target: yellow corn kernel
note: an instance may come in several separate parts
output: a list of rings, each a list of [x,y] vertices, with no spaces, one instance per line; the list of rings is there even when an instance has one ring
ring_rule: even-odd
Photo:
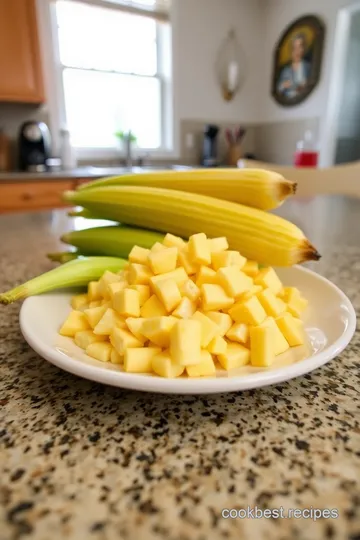
[[[253,285],[253,281],[250,277],[244,274],[237,266],[221,267],[217,272],[218,280],[229,296],[233,298],[237,298],[241,295],[250,290]]]
[[[248,340],[249,336],[249,327],[247,324],[241,323],[235,323],[231,327],[226,334],[226,337],[231,341],[240,342],[238,343],[246,344]]]
[[[123,364],[124,360],[124,356],[119,354],[113,346],[112,348],[110,358],[110,362],[114,364]]]
[[[140,309],[139,292],[133,289],[127,288],[114,294],[113,301],[113,306],[116,311],[120,315],[124,317],[140,317]]]
[[[144,305],[144,304],[150,297],[150,287],[147,285],[132,285],[128,287],[137,291],[138,291],[139,295],[139,299],[140,307]]]
[[[154,253],[162,251],[166,249],[166,246],[159,242],[155,242],[151,248],[151,253]]]
[[[304,298],[302,296],[298,296],[300,297],[293,298],[289,301],[286,307],[287,311],[292,315],[297,318],[301,318],[301,315],[308,305],[308,301]]]
[[[169,279],[173,279],[179,287],[189,279],[187,273],[183,267],[179,267],[172,271],[160,275],[154,276],[150,279],[150,286],[155,292],[156,288],[156,284],[160,282],[160,281],[164,281]]]
[[[59,333],[63,336],[74,337],[76,333],[81,331],[91,329],[86,316],[84,312],[73,310],[68,316],[60,329]]]
[[[279,298],[275,296],[271,289],[267,288],[258,293],[257,297],[264,309],[267,315],[275,317],[286,311],[286,304]]]
[[[150,252],[148,258],[148,262],[150,267],[152,271],[155,275],[163,274],[175,270],[177,264],[178,252],[178,248],[174,247],[170,247],[158,252]]]
[[[243,302],[256,295],[263,290],[261,286],[259,285],[253,285],[249,290],[240,296],[239,301],[241,301]]]
[[[153,343],[158,346],[164,348],[169,347],[170,343],[170,337],[171,331],[173,327],[178,321],[178,319],[172,316],[164,316],[160,317],[155,317],[147,319],[144,319],[141,329],[141,333],[148,339]]]
[[[143,343],[146,341],[146,337],[142,334],[142,329],[145,319],[140,317],[136,318],[130,317],[125,319],[126,326],[127,326],[130,331],[137,339]]]
[[[121,277],[119,275],[109,271],[105,271],[98,283],[99,292],[101,296],[105,298],[109,296],[108,290],[108,286],[112,283],[119,282],[121,281]]]
[[[228,343],[226,353],[222,354],[217,357],[220,364],[225,370],[229,370],[241,367],[248,364],[250,361],[250,350],[240,344],[236,343]]]
[[[84,312],[85,315],[91,328],[95,328],[95,327],[101,319],[105,313],[107,309],[111,307],[111,303],[109,301],[108,303],[98,307],[86,309]]]
[[[202,298],[202,307],[204,311],[214,311],[223,309],[225,310],[229,308],[234,303],[234,299],[227,295],[225,291],[220,285],[214,284],[204,284],[200,286]]]
[[[178,265],[183,267],[188,275],[192,275],[196,273],[199,269],[199,265],[195,263],[194,263],[189,254],[187,245],[185,248],[180,251],[178,255]]]
[[[273,344],[275,356],[283,353],[289,349],[289,345],[276,323],[274,317],[268,317],[260,326],[264,327],[265,326],[271,328],[273,337]]]
[[[215,355],[224,354],[226,353],[227,347],[227,343],[223,337],[219,336],[215,336],[211,341],[208,346],[207,349],[208,352]]]
[[[218,278],[216,273],[215,270],[205,266],[201,266],[196,275],[196,285],[199,287],[204,284],[217,284],[218,282]]]
[[[180,237],[167,233],[164,238],[163,241],[163,245],[167,247],[177,247],[179,250],[186,246],[186,242]]]
[[[107,288],[107,294],[110,298],[111,302],[113,300],[115,293],[116,293],[128,287],[128,285],[127,281],[123,280],[120,281],[112,283],[110,283]]]
[[[71,300],[71,307],[75,310],[79,310],[79,312],[83,308],[88,305],[88,295],[86,294],[81,294],[79,295],[73,296]]]
[[[196,311],[194,315],[192,316],[191,320],[194,320],[200,323],[201,327],[201,347],[206,348],[210,342],[216,335],[220,335],[220,329],[218,325],[212,320],[200,311]]]
[[[89,301],[92,301],[101,300],[102,298],[99,287],[99,281],[92,281],[88,283],[88,295]]]
[[[163,316],[167,315],[167,311],[159,299],[154,294],[146,301],[140,309],[140,316],[144,318],[149,318],[159,316]]]
[[[134,245],[128,256],[128,260],[132,263],[137,263],[145,265],[147,265],[148,261],[148,255],[150,254],[150,250],[136,245]]]
[[[152,271],[145,265],[136,263],[132,263],[129,265],[129,269],[128,280],[130,285],[140,284],[144,284],[144,285],[148,284],[150,279],[153,275]]]
[[[247,260],[245,264],[242,268],[242,272],[251,277],[254,277],[258,274],[259,270],[259,265],[256,261],[248,260]]]
[[[96,335],[110,335],[114,327],[124,328],[126,327],[124,319],[119,316],[112,308],[108,308],[93,330]]]
[[[231,327],[233,323],[233,322],[229,314],[215,311],[207,311],[206,316],[216,323],[216,324],[219,328],[219,335],[222,337],[226,334]]]
[[[124,356],[124,368],[125,372],[134,373],[152,373],[152,360],[155,356],[161,352],[161,349],[156,347],[148,347],[146,348],[126,348]]]
[[[185,296],[191,300],[191,301],[196,302],[200,296],[200,290],[198,286],[190,279],[187,279],[180,287],[180,291],[183,296]]]
[[[184,296],[177,307],[172,313],[173,316],[184,319],[189,318],[195,313],[196,309],[196,303],[191,301],[188,297]]]
[[[261,270],[255,278],[253,282],[257,285],[261,285],[264,289],[268,288],[272,290],[272,292],[277,296],[281,290],[282,292],[282,284],[274,269],[272,268],[266,268]]]
[[[84,330],[76,333],[74,339],[75,344],[79,347],[85,350],[92,343],[106,340],[106,336],[100,336],[96,335],[91,331],[93,330]]]
[[[270,367],[274,361],[275,357],[274,344],[274,337],[272,329],[268,326],[260,326],[258,327],[252,327],[250,330],[251,358],[251,365],[258,367]]]
[[[198,233],[193,235],[189,237],[188,246],[189,254],[194,263],[202,265],[208,265],[211,263],[211,259],[210,246],[207,239],[206,235],[203,233]]]
[[[213,238],[208,240],[211,254],[218,252],[225,251],[229,248],[229,245],[226,237],[216,237],[218,238]]]
[[[123,356],[127,348],[134,348],[143,347],[143,343],[139,340],[129,331],[125,329],[121,328],[115,327],[112,332],[110,336],[110,341],[113,347],[115,348],[119,355]]]
[[[275,319],[276,324],[291,347],[292,346],[298,346],[304,344],[304,336],[300,326],[293,317],[290,313],[284,313]]]
[[[100,361],[105,362],[109,362],[111,357],[112,347],[109,342],[94,342],[88,346],[86,350],[86,354]]]
[[[236,266],[240,269],[244,266],[246,262],[246,258],[241,255],[238,251],[224,251],[220,252],[216,252],[211,255],[211,263],[214,270],[218,270],[223,267]]]
[[[179,288],[175,281],[171,279],[170,279],[156,283],[155,291],[157,296],[164,306],[167,312],[169,313],[175,309],[180,303],[182,298],[180,292]]]
[[[216,374],[216,370],[214,362],[211,355],[208,351],[202,350],[200,357],[200,362],[195,365],[188,365],[186,368],[187,375],[190,377],[213,376]]]
[[[196,364],[200,362],[201,340],[201,325],[199,321],[190,319],[180,319],[173,326],[170,333],[170,353],[173,360],[180,365],[185,366]]]
[[[162,377],[169,378],[174,378],[179,376],[185,371],[185,367],[178,364],[171,358],[169,350],[167,350],[155,355],[152,359],[152,370],[158,375]]]
[[[235,322],[242,322],[246,324],[253,325],[259,325],[264,321],[266,317],[266,313],[264,309],[256,296],[253,296],[244,302],[238,302],[229,310],[229,314]]]

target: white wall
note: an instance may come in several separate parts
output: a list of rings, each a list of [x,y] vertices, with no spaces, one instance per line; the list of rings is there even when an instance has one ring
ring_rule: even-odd
[[[259,67],[261,63],[262,51],[261,41],[259,37],[259,22],[261,18],[261,0],[173,0],[174,64],[174,86],[178,118],[206,121],[253,122],[259,120],[260,83],[262,75]],[[215,63],[219,48],[231,28],[235,29],[237,37],[246,57],[247,67],[245,83],[240,92],[231,102],[225,102],[222,97],[215,73]]]

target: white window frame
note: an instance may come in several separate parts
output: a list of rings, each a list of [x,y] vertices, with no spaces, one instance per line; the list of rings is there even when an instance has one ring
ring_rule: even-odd
[[[53,153],[59,154],[61,145],[60,130],[66,125],[65,100],[62,73],[63,67],[60,60],[55,0],[37,0],[42,60],[47,98],[46,108],[49,114],[49,121],[53,142]],[[161,147],[156,149],[138,148],[134,147],[133,154],[134,159],[147,155],[151,158],[158,159],[179,159],[179,124],[174,122],[175,110],[175,102],[172,57],[171,53],[173,42],[172,22],[170,19],[169,24],[157,23],[157,36],[158,72],[156,76],[160,81],[161,105]],[[120,149],[114,147],[108,148],[85,148],[75,147],[76,159],[87,161],[118,160],[124,157]],[[96,5],[109,6],[109,2],[105,0],[96,0]],[[88,4],[93,6],[94,1],[88,0]],[[112,6],[117,9],[116,3]]]

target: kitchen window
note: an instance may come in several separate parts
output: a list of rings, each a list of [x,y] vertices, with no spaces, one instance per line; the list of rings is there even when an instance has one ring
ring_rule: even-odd
[[[60,106],[63,110],[62,119],[70,132],[72,145],[78,150],[79,156],[86,149],[117,150],[118,143],[115,132],[131,130],[137,140],[137,147],[151,151],[170,151],[172,146],[171,111],[171,37],[168,16],[169,0],[86,0],[57,0],[55,13],[56,37],[60,92]]]

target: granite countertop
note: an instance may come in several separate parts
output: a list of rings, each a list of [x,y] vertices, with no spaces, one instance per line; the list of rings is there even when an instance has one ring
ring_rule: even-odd
[[[104,386],[72,376],[49,364],[30,349],[21,336],[18,324],[19,304],[0,309],[1,406],[0,445],[1,481],[0,540],[117,539],[207,540],[219,539],[315,540],[319,539],[360,540],[360,407],[359,378],[360,338],[359,327],[351,344],[338,358],[310,374],[280,385],[247,392],[196,397],[144,394]],[[323,254],[315,269],[336,283],[351,299],[359,316],[360,306],[360,232],[359,228],[360,202],[339,197],[289,201],[280,212],[301,225]],[[71,227],[71,220],[62,211],[0,216],[0,288],[5,289],[52,267],[43,254],[59,249],[58,235]],[[338,510],[339,519],[222,519],[222,508],[248,508],[326,508]]]

